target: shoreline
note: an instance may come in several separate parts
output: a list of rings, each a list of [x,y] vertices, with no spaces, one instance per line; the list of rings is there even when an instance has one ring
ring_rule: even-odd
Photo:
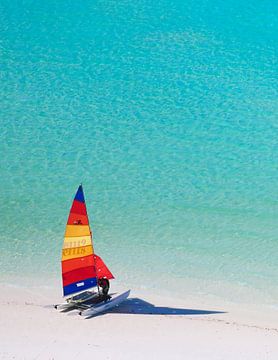
[[[235,304],[212,302],[205,298],[194,298],[190,296],[185,299],[168,297],[151,294],[139,289],[132,289],[130,299],[117,308],[110,312],[87,320],[80,317],[75,312],[61,313],[55,310],[52,304],[61,302],[60,287],[49,288],[45,287],[39,289],[2,285],[2,291],[0,297],[1,305],[0,328],[2,340],[0,354],[1,359],[59,359],[63,358],[76,359],[82,356],[85,360],[94,355],[107,359],[139,359],[143,358],[182,359],[186,357],[192,359],[233,359],[237,358],[252,359],[276,359],[278,350],[278,318],[275,311],[268,314],[258,312],[254,306],[236,308]],[[112,286],[111,292],[117,290]],[[118,291],[126,290],[122,288]]]
[[[195,304],[204,307],[208,306],[211,308],[225,309],[234,316],[239,316],[249,323],[254,321],[260,324],[265,324],[269,327],[269,323],[278,328],[277,306],[273,304],[274,300],[270,303],[261,301],[263,298],[263,292],[250,287],[242,287],[226,282],[214,282],[209,281],[199,282],[195,279],[186,279],[182,280],[187,284],[187,292],[183,286],[180,292],[173,288],[160,286],[153,288],[128,281],[124,286],[124,282],[116,280],[110,281],[110,292],[122,292],[131,289],[131,297],[135,293],[159,302],[164,299],[170,303],[185,304]],[[46,276],[46,273],[41,275],[19,276],[7,275],[1,279],[0,283],[2,287],[12,290],[33,293],[42,296],[38,294],[44,294],[51,302],[51,298],[61,302],[63,300],[62,291],[62,285],[59,276]],[[180,281],[180,279],[175,279],[175,281]],[[216,288],[218,290],[216,296]]]

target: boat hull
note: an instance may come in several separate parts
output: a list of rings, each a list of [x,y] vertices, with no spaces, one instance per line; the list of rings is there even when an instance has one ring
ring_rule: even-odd
[[[105,312],[112,308],[117,306],[125,300],[127,299],[130,294],[130,290],[127,291],[121,294],[117,295],[113,297],[109,300],[105,302],[101,302],[100,304],[94,305],[85,310],[81,311],[79,314],[87,318],[89,318],[97,315],[98,314]]]

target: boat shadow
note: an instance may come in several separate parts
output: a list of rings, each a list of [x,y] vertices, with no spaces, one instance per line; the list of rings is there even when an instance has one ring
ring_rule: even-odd
[[[126,300],[116,307],[107,311],[106,313],[130,314],[151,315],[203,315],[216,314],[220,314],[227,313],[224,311],[209,310],[197,309],[177,308],[158,306],[156,306],[142,299],[138,298],[131,298]]]

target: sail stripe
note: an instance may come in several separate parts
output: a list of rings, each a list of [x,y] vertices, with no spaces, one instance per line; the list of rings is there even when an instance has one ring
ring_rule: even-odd
[[[67,223],[67,225],[89,225],[88,218],[86,215],[83,215],[75,213],[70,213],[69,216]]]
[[[80,237],[65,237],[64,240],[64,244],[63,248],[65,249],[68,248],[73,248],[87,246],[92,244],[91,236],[82,236]]]
[[[78,237],[82,236],[86,236],[86,235],[90,236],[91,232],[90,231],[90,227],[87,225],[68,225],[66,226],[65,237],[74,237],[78,236]]]
[[[64,273],[63,274],[63,282],[64,286],[66,286],[74,282],[81,281],[88,278],[94,277],[96,277],[96,275],[95,270],[92,274],[92,268],[91,266],[87,266],[87,267],[77,269]]]
[[[85,203],[84,195],[82,185],[80,185],[76,193],[74,200],[84,203]]]
[[[76,269],[85,267],[90,266],[94,267],[94,255],[88,255],[88,256],[71,259],[62,261],[62,273],[65,273]]]
[[[76,200],[74,200],[72,205],[70,213],[74,213],[83,215],[87,216],[86,206],[85,203],[80,202]]]
[[[85,246],[73,248],[67,248],[63,249],[62,256],[62,261],[77,258],[82,257],[93,254],[92,246],[90,244],[89,246]]]
[[[97,285],[97,281],[96,277],[91,277],[93,278],[83,279],[85,280],[75,282],[63,287],[64,296],[65,296],[78,292],[94,287]]]

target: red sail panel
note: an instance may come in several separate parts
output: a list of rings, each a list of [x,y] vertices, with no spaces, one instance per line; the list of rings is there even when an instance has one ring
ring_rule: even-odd
[[[89,266],[89,267],[80,268],[67,272],[62,275],[63,279],[63,286],[67,286],[68,285],[79,281],[83,281],[85,279],[91,278],[95,278],[96,276],[95,270],[93,267]]]
[[[62,273],[70,272],[70,271],[81,268],[90,266],[92,267],[96,266],[94,264],[94,259],[93,255],[88,255],[88,256],[66,260],[62,262]]]
[[[87,215],[83,215],[74,213],[70,213],[68,219],[67,224],[70,225],[89,225],[88,217]]]
[[[105,278],[109,279],[114,279],[114,277],[113,275],[107,267],[101,258],[95,254],[93,255],[94,257],[95,264],[97,271],[97,277],[98,279]]]
[[[81,202],[77,200],[74,200],[72,204],[72,206],[70,212],[70,213],[74,213],[83,215],[87,216],[87,212],[85,202]]]

